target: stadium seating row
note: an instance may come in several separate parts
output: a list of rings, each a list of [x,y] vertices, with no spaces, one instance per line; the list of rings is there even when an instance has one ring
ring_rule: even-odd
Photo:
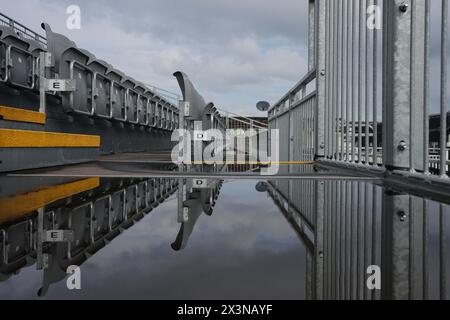
[[[174,130],[178,125],[178,108],[154,92],[143,84],[127,76],[104,61],[96,58],[93,54],[86,50],[77,47],[75,43],[63,35],[53,32],[48,24],[41,25],[46,32],[46,44],[41,40],[26,36],[10,26],[0,24],[0,82],[17,89],[26,90],[39,94],[40,69],[40,52],[50,52],[52,61],[50,71],[45,78],[54,79],[68,79],[75,80],[76,90],[68,92],[60,92],[54,95],[60,97],[64,111],[137,125],[167,130]]]

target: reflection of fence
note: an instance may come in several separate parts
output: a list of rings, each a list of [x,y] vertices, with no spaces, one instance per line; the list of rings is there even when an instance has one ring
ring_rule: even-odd
[[[408,2],[393,0],[363,0],[359,1],[343,0],[332,1],[320,0],[310,0],[309,5],[309,73],[278,102],[271,107],[268,114],[271,128],[280,129],[280,150],[286,159],[298,161],[310,157],[312,151],[316,161],[351,168],[363,168],[382,172],[387,170],[397,177],[412,177],[440,184],[448,182],[448,166],[447,82],[448,4],[446,0],[438,1],[425,0]],[[439,154],[429,153],[430,139],[430,111],[433,107],[429,89],[431,80],[440,90],[440,102],[439,127],[432,129],[439,132]],[[431,68],[431,41],[434,37],[441,42],[440,65],[436,68]],[[368,13],[374,5],[379,7],[383,21],[375,21],[381,28],[369,28],[367,22]],[[432,14],[438,14],[443,18],[438,22],[439,28],[431,30],[429,21]],[[308,100],[312,105],[312,112],[296,114]],[[312,138],[297,139],[303,135],[295,130],[309,130]]]
[[[449,268],[446,249],[448,244],[446,217],[450,206],[427,199],[407,194],[389,186],[379,186],[365,181],[336,181],[314,182],[310,181],[286,182],[280,180],[268,182],[268,192],[271,197],[303,242],[308,251],[307,272],[307,297],[313,299],[446,299],[449,295],[448,276]],[[370,291],[366,285],[368,277],[367,268],[373,265],[381,267],[381,290]]]

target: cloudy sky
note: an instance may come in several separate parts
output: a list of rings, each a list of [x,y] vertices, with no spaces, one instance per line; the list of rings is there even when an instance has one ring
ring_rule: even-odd
[[[215,101],[217,106],[233,112],[256,115],[260,114],[255,108],[255,103],[262,98],[274,103],[306,72],[307,64],[307,0],[168,0],[87,1],[62,0],[17,0],[2,2],[1,12],[41,33],[40,22],[48,22],[55,32],[62,33],[76,42],[79,47],[86,49],[137,80],[179,93],[178,85],[172,75],[174,71],[181,70],[188,74],[207,101]],[[82,30],[70,30],[66,27],[67,7],[75,3],[81,8]]]

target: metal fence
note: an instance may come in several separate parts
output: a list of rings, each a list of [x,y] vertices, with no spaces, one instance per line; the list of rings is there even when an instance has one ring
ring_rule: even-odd
[[[433,1],[427,0],[309,0],[309,70],[306,76],[279,101],[270,108],[268,113],[270,128],[280,130],[280,145],[289,144],[290,151],[286,157],[291,161],[298,161],[310,158],[312,152],[315,159],[320,162],[353,168],[363,168],[405,177],[424,179],[432,182],[447,183],[449,164],[448,96],[447,64],[448,56],[448,0]],[[296,114],[296,109],[303,106],[308,101],[313,104],[313,112]],[[312,138],[304,141],[300,131],[311,130]],[[285,118],[290,119],[290,128],[288,132],[283,128]],[[437,133],[436,137],[430,137],[430,124]]]

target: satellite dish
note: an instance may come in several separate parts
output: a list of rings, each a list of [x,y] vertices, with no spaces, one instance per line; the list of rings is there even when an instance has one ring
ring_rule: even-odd
[[[268,111],[270,107],[270,104],[266,101],[261,101],[257,103],[256,106],[259,111],[264,112]]]
[[[267,192],[268,188],[267,183],[262,181],[256,184],[255,189],[259,192]]]

